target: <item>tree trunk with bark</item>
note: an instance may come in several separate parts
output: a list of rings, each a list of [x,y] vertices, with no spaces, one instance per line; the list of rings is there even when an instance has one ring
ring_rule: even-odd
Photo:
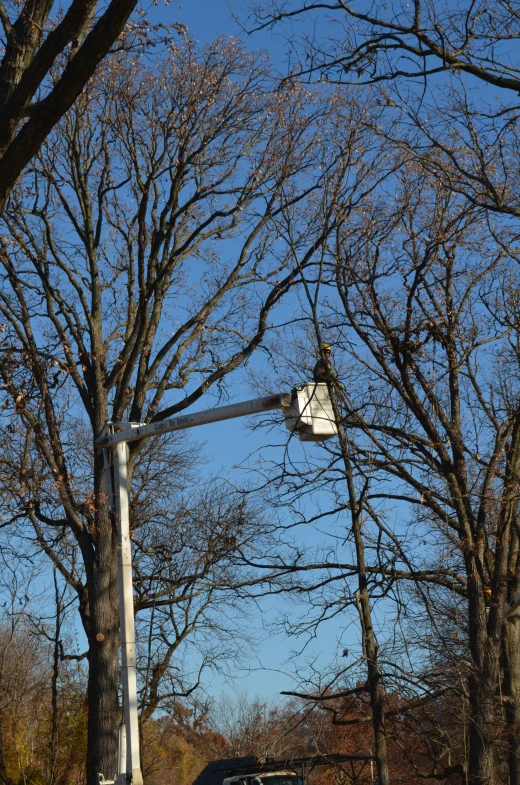
[[[515,615],[504,622],[502,667],[503,671],[503,692],[504,708],[508,734],[508,751],[509,785],[520,785],[520,617]]]
[[[0,210],[23,169],[37,153],[48,134],[73,104],[123,29],[136,4],[136,0],[113,0],[103,7],[103,12],[96,21],[97,0],[75,0],[60,18],[51,19],[50,15],[54,4],[48,0],[32,0],[23,4],[16,19],[9,11],[17,6],[0,6],[0,21],[2,25],[4,49],[0,69],[0,108],[3,118],[0,133]]]
[[[348,444],[343,426],[333,383],[328,384],[338,430],[338,436],[348,492],[349,503],[355,547],[358,584],[357,602],[362,634],[363,653],[366,661],[367,675],[366,686],[370,701],[378,777],[378,785],[388,785],[390,782],[384,702],[384,691],[378,659],[378,641],[373,625],[365,556],[365,547],[362,530],[364,490],[359,496],[356,492],[352,462],[349,457]]]
[[[89,614],[88,627],[89,649],[88,703],[89,707],[88,723],[87,778],[88,785],[96,785],[99,781],[99,772],[107,779],[112,779],[117,769],[117,752],[118,728],[121,718],[118,695],[119,683],[119,629],[116,536],[113,524],[105,509],[96,519],[97,533],[96,550],[87,582],[89,601]]]

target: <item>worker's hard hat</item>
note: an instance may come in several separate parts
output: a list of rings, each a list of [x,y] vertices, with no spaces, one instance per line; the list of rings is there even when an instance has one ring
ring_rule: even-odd
[[[321,347],[322,351],[331,351],[331,347],[330,345],[325,343],[326,344],[322,344]]]

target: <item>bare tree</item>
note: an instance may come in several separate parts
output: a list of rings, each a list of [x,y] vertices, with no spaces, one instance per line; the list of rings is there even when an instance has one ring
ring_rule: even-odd
[[[118,628],[115,536],[103,485],[104,456],[92,446],[107,420],[157,421],[184,409],[212,388],[224,396],[226,376],[246,362],[265,337],[271,312],[298,279],[302,267],[276,242],[280,215],[304,234],[319,194],[343,160],[343,152],[329,143],[350,105],[311,95],[298,86],[272,93],[267,64],[245,54],[232,40],[221,40],[199,53],[188,39],[150,71],[126,54],[110,59],[48,139],[31,169],[13,192],[5,209],[1,249],[2,281],[0,311],[4,329],[1,360],[5,417],[10,409],[12,436],[4,448],[4,531],[10,525],[44,552],[76,595],[81,619],[88,640],[89,706],[88,782],[95,785],[99,771],[111,773],[114,769],[118,710]],[[149,571],[150,530],[147,523],[139,536],[142,608],[148,613],[169,614],[169,597],[220,569],[240,540],[246,510],[235,509],[232,532],[218,520],[205,520],[205,544],[190,560],[193,576],[174,574],[171,560],[157,574]],[[146,451],[139,443],[130,452],[130,477],[145,468]],[[309,258],[335,226],[334,215],[309,243]],[[179,546],[164,536],[157,551],[171,559]],[[168,635],[161,643],[161,661],[166,667],[173,653]],[[144,704],[152,705],[159,691],[152,677]],[[187,506],[185,532],[195,543]],[[215,537],[214,554],[205,546]],[[139,493],[133,508],[143,503]]]
[[[518,11],[511,3],[500,0],[478,4],[466,1],[453,8],[432,0],[396,4],[389,9],[385,3],[377,2],[366,8],[358,8],[340,0],[329,3],[295,1],[290,3],[252,4],[251,25],[262,28],[283,22],[296,25],[290,44],[295,58],[289,78],[305,75],[308,79],[350,84],[379,90],[385,123],[374,130],[389,136],[449,187],[491,211],[515,216],[519,216],[518,185],[515,172],[518,159],[518,94],[520,87],[520,69],[515,46],[520,34]],[[311,18],[318,23],[314,28],[309,25]]]
[[[510,783],[518,782],[517,709],[519,696],[516,651],[517,622],[502,624],[502,613],[507,598],[518,591],[518,388],[517,235],[514,228],[446,188],[416,165],[403,166],[388,200],[382,192],[339,229],[315,275],[305,272],[315,309],[308,307],[305,315],[313,332],[316,324],[332,345],[345,390],[335,389],[347,451],[357,484],[356,497],[362,516],[362,535],[367,557],[364,571],[357,558],[341,556],[345,536],[332,527],[331,545],[313,562],[299,551],[297,563],[284,565],[295,577],[294,594],[307,596],[313,604],[293,631],[315,630],[317,625],[355,605],[358,576],[365,574],[372,604],[393,615],[394,626],[377,658],[385,692],[408,696],[397,712],[403,714],[448,691],[460,696],[461,726],[467,723],[468,758],[454,762],[447,738],[429,774],[422,765],[417,774],[440,780],[464,772],[471,784],[503,781],[508,767]],[[345,491],[341,452],[333,444],[308,467],[288,457],[280,486],[297,515],[325,527],[326,515],[352,512],[353,501]],[[336,693],[355,694],[358,663],[337,664],[330,680],[314,671],[315,697],[328,701],[338,722]],[[330,509],[305,510],[299,497],[322,490],[331,496]],[[430,651],[425,668],[417,668],[421,650]],[[430,628],[420,640],[421,617]],[[302,361],[292,353],[286,367]],[[396,708],[386,705],[387,718]],[[303,356],[308,334],[301,341]]]
[[[484,217],[439,187],[421,178],[413,184],[423,195],[417,198],[406,188],[407,207],[401,224],[387,237],[360,238],[360,245],[338,236],[335,274],[342,306],[350,328],[368,352],[366,359],[354,351],[366,373],[361,413],[352,417],[352,426],[370,438],[368,444],[359,446],[359,455],[381,481],[381,487],[369,494],[369,505],[384,497],[424,509],[462,559],[464,577],[454,578],[467,598],[470,661],[467,679],[470,708],[469,751],[469,782],[493,782],[497,775],[494,762],[501,646],[510,633],[502,625],[502,613],[508,594],[517,590],[517,522],[518,500],[517,431],[518,410],[513,371],[516,336],[515,298],[511,284],[517,268],[504,245],[493,246]],[[518,761],[515,727],[511,727],[511,782],[516,782]],[[503,363],[508,365],[507,382],[502,373]]]
[[[513,5],[501,0],[493,0],[482,5],[465,2],[456,8],[442,5],[434,0],[419,0],[394,6],[391,11],[384,3],[375,3],[368,9],[358,8],[342,0],[300,3],[296,0],[292,2],[273,2],[265,6],[251,3],[252,18],[259,28],[269,27],[282,21],[307,22],[309,16],[331,23],[329,38],[320,24],[319,37],[312,31],[306,35],[304,27],[301,38],[294,48],[307,56],[299,63],[298,74],[323,74],[330,80],[363,85],[408,78],[421,80],[441,72],[462,72],[493,86],[518,93],[520,86],[520,68],[509,45],[520,37],[519,17]]]
[[[509,261],[510,275],[515,277],[517,223],[511,222],[507,230],[494,215],[504,215],[514,219],[519,215],[517,169],[519,147],[517,131],[519,72],[515,46],[519,31],[517,10],[509,3],[462,4],[455,6],[419,1],[390,7],[381,2],[362,9],[343,2],[272,4],[264,9],[253,5],[255,24],[260,27],[274,24],[319,21],[315,28],[301,27],[301,36],[293,35],[295,61],[291,74],[378,88],[382,107],[381,123],[373,128],[405,150],[411,165],[430,173],[448,194],[461,194],[468,203],[489,213],[487,234]],[[473,370],[468,375],[477,391],[478,402],[452,403],[444,421],[450,425],[473,409],[475,419],[492,417],[485,407],[487,400]],[[505,701],[504,710],[510,729],[509,781],[518,783],[518,753],[514,741],[518,724],[517,697]],[[504,545],[509,563],[501,585],[508,584],[506,596],[515,591],[518,571],[514,556],[516,535],[512,534],[511,547]],[[477,761],[470,750],[470,781],[493,781],[484,760]],[[508,695],[517,694],[514,683],[515,660],[503,654],[504,690]],[[516,622],[502,630],[502,648],[509,653],[518,650]],[[514,394],[506,416],[497,418],[493,426],[499,434],[516,420]],[[469,603],[468,636],[475,635],[473,625],[484,627],[482,612]],[[411,349],[409,360],[398,363],[394,378],[406,383],[404,369],[417,365]],[[473,701],[471,727],[484,741],[488,735],[480,726],[479,710]],[[476,346],[459,353],[451,346],[450,370],[458,356],[462,366]],[[514,323],[514,318],[503,323],[497,308],[494,312],[497,341],[500,323],[506,332]],[[485,285],[474,295],[475,311],[480,294],[484,313],[489,302]],[[450,342],[433,336],[430,343],[441,353]],[[507,471],[513,471],[507,457],[504,481],[510,491],[517,479],[506,480]],[[393,325],[385,338],[394,353],[397,346],[392,334]],[[457,368],[446,373],[457,386],[460,376]],[[510,303],[511,287],[504,272],[503,286]],[[490,712],[483,722],[492,724],[491,696],[485,700]],[[494,614],[489,613],[487,634],[493,636],[491,626]],[[347,301],[353,291],[346,286],[342,300]],[[362,338],[366,346],[375,350],[367,334]],[[491,514],[485,504],[478,520]],[[480,650],[478,671],[486,670]],[[439,316],[429,313],[435,331]],[[395,301],[395,307],[409,308],[409,303]],[[376,241],[374,254],[387,246]],[[470,748],[475,751],[480,746],[474,737]],[[515,447],[511,447],[510,457],[514,464]],[[447,433],[448,444],[453,445],[452,434]],[[405,321],[396,331],[406,330]],[[466,457],[460,459],[467,471]],[[383,352],[376,361],[384,362]],[[483,497],[488,489],[480,486]],[[433,287],[428,296],[434,300]],[[396,442],[391,449],[401,449]],[[510,513],[503,512],[504,522]],[[476,528],[473,537],[479,539]]]

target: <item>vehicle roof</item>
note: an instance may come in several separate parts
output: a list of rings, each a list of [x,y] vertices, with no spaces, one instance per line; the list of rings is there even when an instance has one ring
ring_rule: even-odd
[[[230,759],[223,759],[210,762],[202,771],[195,780],[193,785],[222,785],[224,777],[232,776],[233,770],[252,767],[257,765],[257,759],[253,756]]]
[[[229,777],[251,774],[257,774],[272,773],[289,770],[296,771],[300,765],[312,768],[317,765],[336,765],[349,761],[366,761],[375,759],[374,755],[352,754],[332,754],[328,756],[316,755],[300,758],[295,758],[287,760],[259,759],[253,756],[241,758],[227,759],[222,759],[210,762],[202,771],[194,781],[192,785],[223,785],[223,780]]]

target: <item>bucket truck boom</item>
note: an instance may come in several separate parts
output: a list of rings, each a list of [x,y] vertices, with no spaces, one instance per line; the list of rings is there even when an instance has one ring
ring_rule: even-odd
[[[115,517],[117,532],[119,610],[121,645],[123,720],[119,732],[118,771],[114,780],[106,780],[100,773],[99,780],[106,785],[142,785],[143,781],[140,764],[136,675],[136,654],[129,510],[129,493],[127,477],[128,443],[175,431],[276,409],[283,409],[287,428],[298,435],[302,441],[322,441],[334,435],[337,430],[327,385],[323,383],[313,383],[296,388],[291,392],[264,397],[199,412],[185,414],[151,423],[109,423],[95,443],[98,447],[112,451],[112,461],[106,461],[105,482],[110,510]]]

